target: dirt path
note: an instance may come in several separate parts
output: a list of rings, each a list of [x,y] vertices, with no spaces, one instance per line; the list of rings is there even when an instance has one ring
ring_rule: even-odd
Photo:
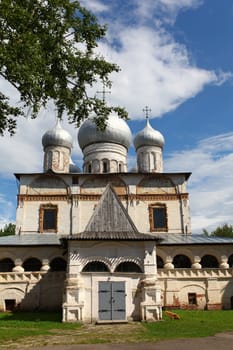
[[[151,341],[151,338],[146,338],[145,329],[140,322],[134,322],[130,324],[122,324],[99,326],[91,324],[77,329],[62,329],[64,330],[55,329],[42,336],[29,337],[3,343],[0,342],[0,350],[153,350],[233,350],[233,332],[220,333],[211,337],[199,338],[177,339],[173,340]],[[143,343],[140,339],[144,339]]]
[[[212,337],[200,338],[185,339],[167,340],[155,342],[142,343],[104,344],[93,344],[67,345],[63,345],[40,347],[34,347],[29,350],[172,350],[218,350],[222,349],[227,350],[233,350],[233,332],[228,333],[221,333],[216,335]],[[26,348],[22,348],[19,350],[23,350]]]

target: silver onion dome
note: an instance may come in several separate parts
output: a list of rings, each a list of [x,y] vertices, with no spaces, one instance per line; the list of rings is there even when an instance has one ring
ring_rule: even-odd
[[[61,128],[60,122],[58,119],[57,122],[54,128],[49,130],[43,135],[42,140],[42,144],[44,148],[44,149],[49,146],[62,146],[66,147],[70,149],[72,148],[73,144],[72,136],[65,130]]]
[[[158,146],[162,148],[164,144],[164,138],[162,134],[158,131],[152,128],[149,122],[149,120],[147,120],[147,123],[144,129],[139,132],[138,133],[135,137],[134,140],[134,144],[136,151],[139,147],[146,146]]]
[[[103,142],[114,143],[119,144],[124,146],[128,149],[131,143],[131,132],[126,122],[114,114],[108,116],[106,129],[103,131],[98,130],[96,125],[92,118],[87,119],[81,126],[78,133],[78,142],[81,149],[84,149],[87,145]]]

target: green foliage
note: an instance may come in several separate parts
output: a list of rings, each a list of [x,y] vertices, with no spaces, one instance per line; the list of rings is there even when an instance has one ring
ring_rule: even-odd
[[[0,75],[16,88],[19,92],[22,107],[15,107],[10,105],[8,97],[0,92],[0,135],[6,130],[11,134],[15,132],[17,116],[27,115],[29,110],[32,117],[36,117],[41,107],[45,107],[49,100],[53,100],[57,109],[58,115],[61,119],[64,112],[68,113],[69,121],[78,126],[82,120],[89,116],[92,111],[98,116],[97,125],[101,128],[105,128],[107,115],[113,110],[124,118],[128,118],[125,109],[118,107],[108,107],[102,99],[88,96],[88,88],[101,81],[106,86],[111,87],[110,73],[119,71],[119,67],[106,61],[103,57],[96,55],[94,51],[99,41],[105,37],[106,27],[99,24],[95,16],[80,5],[79,1],[61,0],[49,0],[45,1],[37,0],[1,0],[0,5]]]
[[[203,234],[207,236],[222,237],[228,237],[233,238],[233,226],[231,225],[225,224],[222,226],[220,226],[215,229],[215,230],[210,233],[205,229],[203,230]]]
[[[4,236],[13,235],[15,234],[15,226],[16,228],[15,224],[9,223],[10,224],[6,224],[3,229],[0,229],[0,236]]]

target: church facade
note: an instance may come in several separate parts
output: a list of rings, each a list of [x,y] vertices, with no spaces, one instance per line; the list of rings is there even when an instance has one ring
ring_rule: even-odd
[[[57,121],[56,126],[43,135],[44,162],[43,173],[15,174],[18,184],[18,201],[16,217],[16,235],[0,238],[0,309],[4,311],[13,309],[28,310],[62,310],[63,322],[106,322],[135,320],[150,321],[161,320],[163,308],[220,309],[233,309],[233,239],[207,237],[191,233],[189,198],[186,186],[191,173],[163,173],[163,154],[164,138],[160,132],[152,128],[148,120],[145,127],[134,137],[134,145],[137,156],[137,168],[129,171],[127,167],[127,154],[131,141],[131,132],[126,122],[114,115],[110,115],[105,132],[97,130],[92,118],[85,121],[79,130],[78,141],[83,153],[83,172],[71,162],[72,138]]]

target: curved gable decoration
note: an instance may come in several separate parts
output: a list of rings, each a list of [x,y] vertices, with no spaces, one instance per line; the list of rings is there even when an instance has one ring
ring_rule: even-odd
[[[28,195],[32,195],[39,194],[37,195],[50,194],[55,194],[68,195],[69,193],[69,187],[67,183],[58,175],[52,174],[44,174],[39,176],[30,183],[27,189],[27,193]]]
[[[176,189],[174,185],[170,179],[159,176],[152,176],[148,177],[146,176],[138,183],[137,188],[137,194],[149,194],[147,193],[154,194],[176,194]]]
[[[126,195],[127,193],[127,187],[124,181],[123,180],[116,177],[111,177],[105,176],[107,177],[100,177],[102,178],[97,177],[96,179],[92,177],[88,179],[81,185],[80,189],[80,193],[83,194],[102,194],[108,184],[110,183],[117,195]]]

